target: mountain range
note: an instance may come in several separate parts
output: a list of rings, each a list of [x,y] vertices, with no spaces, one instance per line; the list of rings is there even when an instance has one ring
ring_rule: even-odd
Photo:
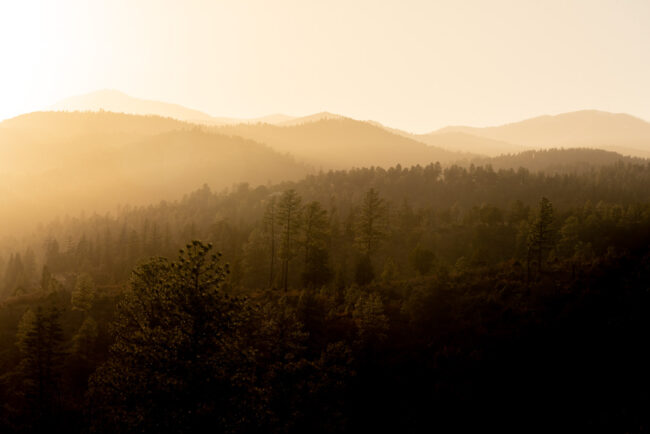
[[[453,153],[487,156],[518,153],[527,150],[561,148],[594,148],[612,151],[636,157],[650,158],[650,123],[628,114],[617,114],[593,110],[584,110],[551,116],[546,115],[498,126],[489,127],[449,126],[424,134],[414,134],[370,121],[365,122],[385,130],[396,136],[401,136],[426,145]],[[96,111],[100,110],[145,115],[156,115],[204,125],[228,127],[224,132],[271,141],[282,150],[298,154],[303,153],[310,159],[311,152],[296,149],[291,139],[300,134],[288,133],[278,128],[274,129],[265,126],[289,127],[302,126],[307,124],[337,120],[349,123],[352,119],[336,114],[324,112],[302,117],[296,117],[280,114],[251,119],[241,119],[222,117],[214,117],[206,113],[174,104],[138,99],[114,90],[104,90],[66,99],[52,106],[50,110],[73,111]],[[233,128],[241,125],[254,125],[255,127]],[[354,157],[351,162],[355,165],[361,160]],[[342,127],[332,121],[331,126]],[[405,147],[411,150],[413,143]],[[285,139],[292,143],[282,143]],[[307,149],[314,144],[306,144]],[[449,155],[452,159],[458,155]]]

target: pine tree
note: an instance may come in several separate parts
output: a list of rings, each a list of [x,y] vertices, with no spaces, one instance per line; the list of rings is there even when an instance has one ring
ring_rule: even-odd
[[[278,204],[278,222],[280,230],[281,242],[280,256],[282,261],[282,283],[285,293],[288,289],[289,273],[289,266],[291,259],[295,256],[297,247],[296,239],[299,233],[301,220],[301,211],[300,207],[301,199],[295,191],[292,189],[284,192]]]
[[[60,313],[54,306],[46,311],[39,306],[35,313],[29,310],[24,314],[19,324],[17,335],[17,345],[20,350],[22,357],[20,368],[23,379],[23,388],[25,397],[32,413],[36,431],[47,428],[52,429],[52,425],[56,416],[56,407],[58,403],[58,397],[60,370],[63,355],[62,348],[63,335],[60,323]]]
[[[384,201],[374,189],[370,189],[365,195],[357,224],[357,235],[356,239],[360,247],[363,254],[370,256],[374,253],[380,242],[385,236],[386,232],[386,224],[387,208]]]
[[[538,273],[542,272],[544,256],[554,245],[554,235],[552,226],[553,220],[553,208],[551,203],[546,197],[542,197],[539,204],[537,213],[530,225],[528,235],[528,264],[533,255],[537,258]]]
[[[361,252],[361,256],[358,260],[355,275],[358,284],[363,285],[371,282],[375,276],[374,269],[372,263],[372,256],[375,252],[380,242],[386,235],[386,226],[387,208],[384,200],[380,198],[377,192],[371,188],[365,195],[360,213],[358,217],[356,231],[356,240]]]
[[[277,236],[276,229],[278,224],[277,220],[276,197],[272,196],[269,201],[265,210],[263,221],[264,221],[264,233],[268,239],[269,251],[269,281],[268,285],[271,289],[274,283],[275,271],[276,245],[276,240]]]
[[[329,265],[329,261],[327,247],[329,239],[329,224],[327,216],[327,211],[323,209],[319,202],[311,202],[304,209],[303,239],[302,240],[305,254],[304,263],[303,282],[308,286],[318,286],[323,284],[331,279],[331,271]]]
[[[72,293],[71,302],[74,309],[88,312],[92,307],[95,296],[95,285],[91,276],[86,273],[82,273],[77,276],[75,287]]]

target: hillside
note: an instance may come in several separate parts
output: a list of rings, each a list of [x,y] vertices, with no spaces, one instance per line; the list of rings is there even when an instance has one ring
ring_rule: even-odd
[[[34,113],[0,123],[0,201],[3,205],[3,233],[14,225],[52,218],[57,215],[75,214],[82,210],[101,212],[112,210],[118,203],[143,204],[178,198],[185,192],[206,183],[217,190],[242,182],[248,182],[254,185],[300,178],[310,170],[289,156],[279,154],[265,145],[237,137],[230,137],[203,130],[195,125],[168,119],[103,112],[99,113]]]
[[[604,149],[639,157],[650,157],[650,123],[638,118],[625,114],[617,114],[592,110],[584,110],[552,116],[542,116],[500,126],[480,128],[460,126],[443,128],[430,134],[455,133],[465,133],[480,137],[530,148],[556,148],[560,147],[569,148],[584,147]]]
[[[265,143],[280,152],[286,152],[317,167],[328,169],[341,169],[353,167],[372,166],[388,167],[397,164],[405,165],[426,164],[438,161],[443,164],[465,158],[466,155],[427,145],[407,137],[395,134],[369,123],[332,115],[315,121],[307,121],[291,126],[276,126],[265,124],[226,126],[214,128],[214,131],[224,134],[235,135]]]

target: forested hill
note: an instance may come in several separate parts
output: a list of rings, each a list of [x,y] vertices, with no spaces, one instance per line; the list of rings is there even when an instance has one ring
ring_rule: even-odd
[[[600,166],[611,165],[615,163],[630,164],[646,164],[647,159],[625,156],[615,152],[598,149],[584,148],[574,148],[570,149],[552,149],[532,150],[516,153],[512,153],[501,155],[491,158],[477,158],[470,160],[474,164],[480,166],[489,164],[496,170],[522,167],[534,172],[559,173],[567,173],[589,171]]]

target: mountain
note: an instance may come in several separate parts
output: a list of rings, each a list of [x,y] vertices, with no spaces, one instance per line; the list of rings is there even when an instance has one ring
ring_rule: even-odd
[[[627,114],[617,114],[593,110],[585,110],[550,116],[542,116],[500,126],[480,128],[461,126],[447,127],[429,134],[429,136],[439,134],[462,133],[506,143],[513,146],[519,145],[528,149],[569,148],[595,148],[619,152],[623,154],[646,158],[650,157],[650,123]]]
[[[255,185],[298,179],[311,172],[308,167],[295,161],[293,157],[278,153],[266,145],[242,138],[222,135],[203,127],[166,118],[122,114],[107,112],[39,112],[0,122],[0,203],[3,207],[1,232],[23,223],[52,218],[57,215],[76,214],[83,209],[106,213],[118,204],[147,204],[180,198],[182,194],[206,184],[215,189],[222,189],[243,181]]]
[[[275,114],[263,117],[250,119],[241,119],[222,117],[214,117],[206,113],[175,104],[135,98],[116,90],[102,90],[65,99],[48,108],[55,111],[107,111],[121,113],[141,115],[153,115],[177,119],[182,121],[194,123],[215,125],[249,123],[280,123],[290,121],[293,117],[280,114]]]
[[[217,127],[212,130],[222,134],[239,136],[267,144],[277,151],[286,152],[311,165],[325,169],[344,169],[353,167],[372,166],[390,167],[399,164],[406,166],[419,164],[424,165],[437,162],[446,163],[466,158],[467,155],[424,144],[411,138],[396,134],[370,123],[335,115],[322,117],[322,113],[320,118],[315,118],[292,125],[245,124]]]
[[[130,114],[145,115],[157,115],[163,117],[168,117],[190,122],[204,123],[208,123],[212,122],[212,116],[197,110],[190,109],[177,104],[174,104],[135,98],[116,90],[102,90],[78,96],[74,96],[63,100],[53,105],[50,109],[58,111],[98,111],[100,110]]]

